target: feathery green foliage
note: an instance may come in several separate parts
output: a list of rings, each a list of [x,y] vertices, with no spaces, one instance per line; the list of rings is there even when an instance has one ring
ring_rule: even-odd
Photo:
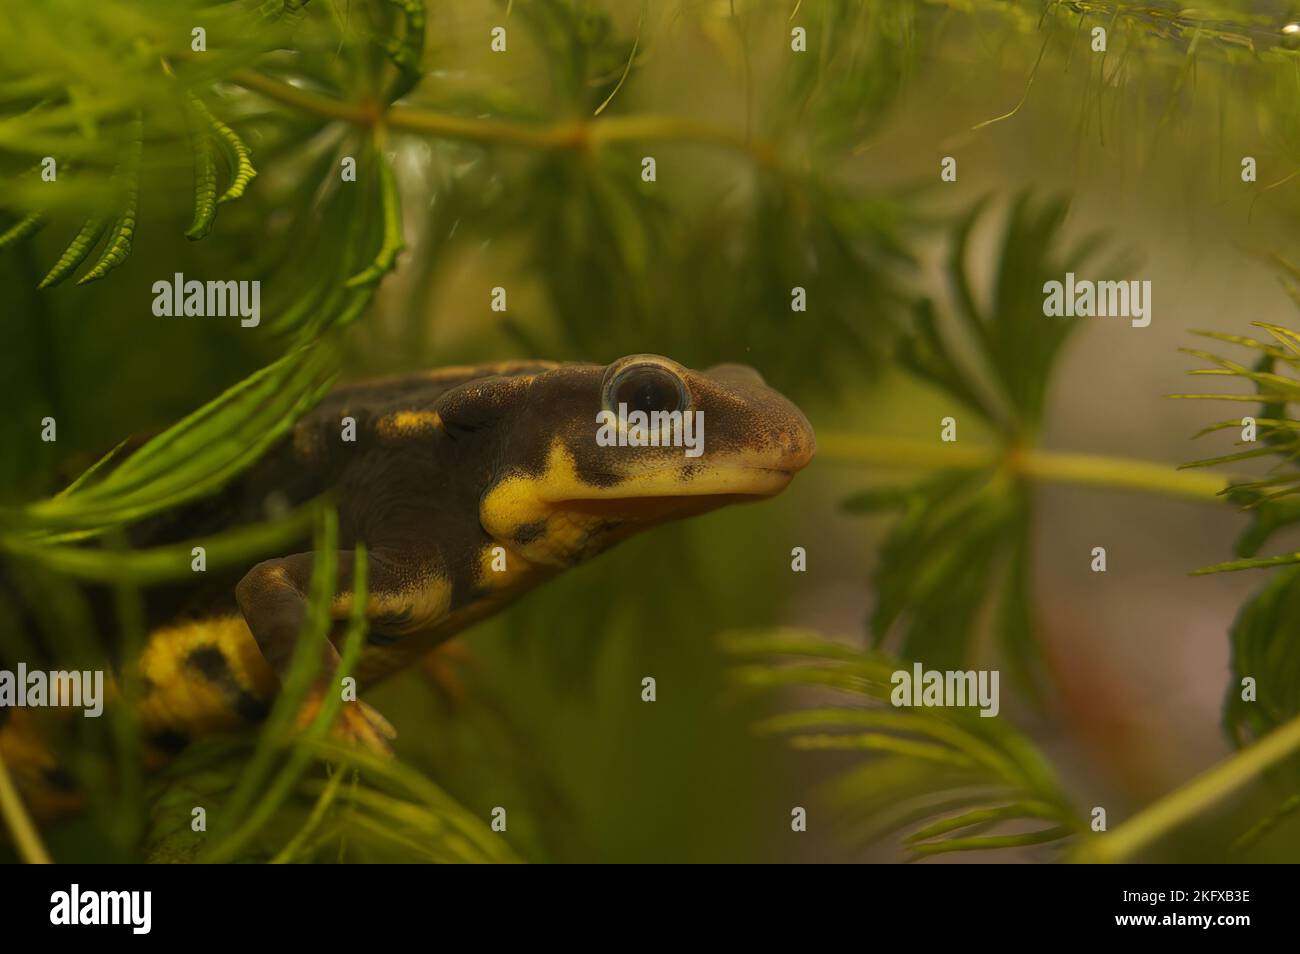
[[[196,239],[204,237],[210,230],[216,214],[216,176],[215,147],[207,130],[201,127],[194,130],[192,142],[195,184],[194,217],[191,226],[185,233],[187,238]]]
[[[780,630],[761,633],[731,633],[722,637],[725,650],[749,663],[737,668],[734,676],[743,686],[766,690],[800,690],[808,703],[830,690],[833,702],[800,707],[762,720],[755,728],[762,734],[779,734],[796,750],[870,753],[874,756],[828,785],[827,797],[844,831],[866,843],[905,830],[903,846],[918,856],[1041,844],[1081,833],[1086,827],[1045,762],[1030,742],[998,718],[983,718],[971,709],[905,708],[890,705],[893,673],[911,666],[881,652],[860,650],[806,631]]]
[[[1223,493],[1251,514],[1251,522],[1235,546],[1241,558],[1197,571],[1203,573],[1273,567],[1283,568],[1240,609],[1230,632],[1230,679],[1224,693],[1223,725],[1233,743],[1240,748],[1254,743],[1300,715],[1300,642],[1294,636],[1300,617],[1300,553],[1261,557],[1253,555],[1277,532],[1300,521],[1300,506],[1290,495],[1300,488],[1300,476],[1293,471],[1300,447],[1295,436],[1300,423],[1288,417],[1288,405],[1300,398],[1300,379],[1293,375],[1300,362],[1300,335],[1287,328],[1255,322],[1270,334],[1271,341],[1202,331],[1204,336],[1259,352],[1255,363],[1250,367],[1203,350],[1182,349],[1212,366],[1192,374],[1239,377],[1254,385],[1254,394],[1181,394],[1178,398],[1244,400],[1260,403],[1254,442],[1238,441],[1246,449],[1184,465],[1190,467],[1238,463],[1259,458],[1275,458],[1268,477],[1234,483]],[[1289,768],[1279,768],[1271,777],[1283,800],[1275,811],[1242,834],[1236,845],[1239,850],[1252,846],[1294,813],[1297,802],[1295,788],[1300,782],[1300,759],[1292,759]],[[1196,436],[1243,428],[1242,418],[1219,421],[1201,430]]]
[[[315,403],[331,384],[337,355],[327,341],[298,349],[239,384],[146,443],[118,465],[93,474],[58,496],[0,512],[0,526],[22,537],[52,540],[90,537],[139,520],[218,489],[257,458]]]
[[[1260,404],[1259,411],[1239,418],[1218,421],[1202,429],[1196,436],[1233,430],[1243,431],[1246,416],[1255,421],[1256,441],[1239,440],[1236,445],[1246,448],[1185,464],[1185,468],[1235,464],[1260,458],[1276,458],[1267,477],[1236,481],[1223,493],[1249,511],[1254,519],[1236,545],[1241,559],[1209,567],[1199,572],[1213,572],[1300,563],[1300,553],[1257,558],[1256,554],[1272,534],[1300,520],[1300,505],[1290,497],[1300,490],[1300,474],[1294,466],[1300,451],[1300,423],[1287,416],[1288,405],[1300,400],[1300,334],[1281,326],[1260,322],[1253,323],[1269,334],[1271,341],[1213,332],[1200,332],[1204,337],[1248,349],[1256,354],[1252,366],[1198,349],[1181,349],[1212,366],[1190,371],[1191,375],[1238,378],[1253,385],[1254,391],[1234,393],[1187,393],[1170,395],[1174,398],[1212,400]]]
[[[1247,745],[1300,713],[1300,640],[1294,639],[1296,621],[1300,619],[1300,568],[1291,567],[1281,571],[1240,611],[1231,631],[1231,678],[1225,691],[1224,724],[1235,745]],[[1248,702],[1242,699],[1242,680],[1248,676],[1257,683],[1258,698]]]
[[[1032,609],[1030,539],[1033,517],[1030,485],[1016,472],[1016,456],[1037,439],[1053,363],[1076,323],[1043,319],[1041,290],[1045,281],[1092,263],[1102,239],[1094,236],[1064,249],[1061,234],[1069,206],[1060,199],[1037,202],[1026,192],[1015,199],[1000,234],[987,304],[977,300],[968,262],[972,232],[987,216],[985,201],[972,208],[954,227],[945,272],[954,303],[954,313],[941,323],[932,299],[916,302],[911,331],[900,340],[902,366],[952,400],[951,414],[961,435],[982,425],[998,436],[1002,451],[991,470],[944,471],[909,485],[871,489],[844,500],[845,511],[861,514],[898,510],[900,515],[882,546],[874,582],[879,597],[869,625],[877,647],[898,627],[902,630],[901,655],[940,669],[963,668],[974,661],[977,622],[991,602],[999,653],[1029,690],[1037,688],[1039,656]],[[1122,272],[1123,262],[1116,259],[1098,264],[1101,276]]]

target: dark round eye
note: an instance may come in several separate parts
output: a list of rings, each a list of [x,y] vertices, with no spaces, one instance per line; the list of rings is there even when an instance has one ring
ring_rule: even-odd
[[[617,411],[620,404],[625,405],[629,411],[641,411],[645,413],[683,411],[686,403],[685,387],[678,377],[663,367],[650,364],[630,366],[619,372],[610,383],[607,390],[607,399],[611,409]]]

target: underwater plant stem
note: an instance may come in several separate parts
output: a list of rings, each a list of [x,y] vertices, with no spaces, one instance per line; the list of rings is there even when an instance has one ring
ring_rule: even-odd
[[[1300,717],[1295,717],[1248,747],[1215,765],[1180,788],[1150,805],[1109,833],[1102,836],[1078,853],[1077,860],[1093,862],[1122,862],[1130,859],[1141,850],[1255,779],[1272,766],[1300,750]]]
[[[337,796],[344,774],[342,768],[336,768],[314,806],[306,822],[286,845],[267,863],[272,864],[284,864],[293,861],[299,851],[317,831]]]
[[[39,864],[51,864],[52,860],[23,804],[7,768],[2,755],[0,755],[0,811],[12,835],[19,854],[26,863]]]
[[[691,141],[721,146],[748,154],[763,163],[774,163],[778,154],[771,145],[716,126],[684,117],[664,115],[643,115],[608,117],[548,124],[540,124],[461,116],[402,106],[387,107],[350,103],[309,91],[255,71],[247,70],[236,73],[231,79],[234,84],[300,110],[333,119],[364,125],[382,124],[396,130],[483,144],[511,145],[539,149],[591,148],[616,142],[639,141]]]
[[[358,105],[313,92],[252,70],[240,70],[229,79],[234,84],[286,105],[292,106],[303,111],[330,118],[359,124],[368,120],[365,111]]]
[[[819,458],[894,467],[976,469],[1003,467],[1009,473],[1042,482],[1131,490],[1170,497],[1216,503],[1225,499],[1220,495],[1230,482],[1225,475],[1199,471],[1178,471],[1171,465],[1128,458],[1050,451],[1037,448],[1019,448],[1008,451],[989,445],[964,445],[906,438],[822,432],[817,437]]]
[[[1047,481],[1125,489],[1217,503],[1224,499],[1221,495],[1230,483],[1225,475],[1215,473],[1177,470],[1173,465],[1120,457],[1033,450],[1021,452],[1019,472],[1031,478]]]

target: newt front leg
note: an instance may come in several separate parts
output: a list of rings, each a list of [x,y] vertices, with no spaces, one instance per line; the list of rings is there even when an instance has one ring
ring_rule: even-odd
[[[277,678],[284,678],[307,618],[307,595],[316,554],[308,552],[264,561],[245,574],[236,587],[236,600],[255,641]],[[359,700],[345,702],[333,732],[372,751],[391,755],[390,741],[397,734],[385,718],[365,702]],[[365,613],[371,624],[383,628],[392,621],[385,607],[402,598],[402,581],[395,555],[379,549],[369,557],[370,595]],[[335,678],[340,653],[328,638],[322,642],[321,672],[299,716],[299,728],[305,727],[315,716],[327,691],[342,691]],[[339,551],[339,571],[331,606],[335,619],[346,618],[352,607],[354,550]]]

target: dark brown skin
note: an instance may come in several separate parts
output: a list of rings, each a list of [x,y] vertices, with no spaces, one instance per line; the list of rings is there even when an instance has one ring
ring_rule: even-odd
[[[640,354],[604,366],[530,361],[461,368],[355,384],[335,390],[247,474],[216,498],[136,531],[137,545],[187,538],[264,518],[269,508],[298,503],[332,490],[339,514],[339,573],[332,613],[341,622],[352,612],[352,569],[356,545],[364,542],[368,554],[367,645],[355,673],[362,689],[410,664],[462,629],[501,608],[539,583],[645,528],[736,502],[777,494],[814,454],[814,433],[803,414],[746,366],[722,365],[697,373],[659,356]],[[159,749],[174,750],[200,735],[252,725],[264,717],[302,629],[315,554],[305,549],[260,562],[235,578],[209,580],[203,587],[163,594],[147,647],[133,667],[145,689],[136,707],[145,733]],[[690,458],[681,446],[600,446],[596,414],[618,397],[652,410],[703,411],[703,453]],[[394,731],[369,705],[346,703],[337,731],[363,745],[383,752]],[[326,668],[314,701],[333,687],[338,651],[329,641],[323,647]],[[355,420],[355,441],[342,439],[347,418]]]

